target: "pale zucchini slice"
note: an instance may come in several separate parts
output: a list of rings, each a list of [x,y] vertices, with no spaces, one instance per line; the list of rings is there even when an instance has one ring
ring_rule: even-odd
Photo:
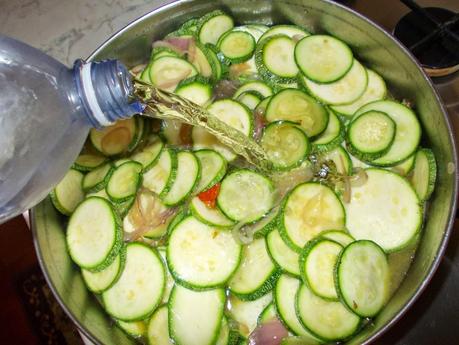
[[[210,13],[204,16],[199,20],[198,29],[198,37],[200,42],[204,44],[210,43],[215,45],[224,33],[230,30],[234,27],[234,23],[233,19],[222,11],[217,10]]]
[[[352,175],[353,163],[350,156],[344,148],[339,146],[334,149],[328,152],[319,154],[320,159],[326,161],[332,161],[334,164],[339,174]]]
[[[320,134],[312,143],[313,151],[322,153],[331,151],[340,145],[344,140],[346,131],[344,125],[338,117],[333,111],[329,110],[328,112],[329,116],[329,120],[325,131]]]
[[[346,247],[340,256],[336,268],[336,275],[335,279],[340,298],[346,305],[351,310],[362,317],[374,317],[383,307],[389,298],[390,270],[387,257],[385,253],[378,245],[371,241],[363,240],[354,242]]]
[[[336,229],[340,229],[344,228],[346,216],[343,206],[334,192],[327,186],[312,182],[308,182],[299,185],[292,190],[283,203],[279,224],[280,226],[279,230],[282,237],[287,244],[293,249],[297,251],[301,250],[306,244],[324,230]]]
[[[199,221],[193,217],[187,217],[178,224],[173,230],[169,240],[169,244],[167,248],[167,260],[169,269],[174,277],[180,284],[192,289],[196,289],[211,288],[223,286],[236,269],[240,261],[241,247],[233,238],[231,232],[226,231],[211,227]]]
[[[259,316],[257,320],[257,325],[259,325],[267,323],[273,320],[277,319],[277,315],[276,308],[273,302],[272,302],[266,306]]]
[[[122,271],[124,268],[125,260],[126,256],[125,249],[122,249],[115,259],[108,267],[103,270],[99,272],[92,272],[83,268],[82,271],[82,276],[87,286],[90,291],[96,293],[100,293],[106,290],[112,286],[117,280],[120,276]]]
[[[433,153],[430,149],[423,149],[418,150],[415,156],[414,168],[413,173],[411,178],[411,182],[420,200],[424,201],[429,199],[435,187],[435,183],[437,174],[437,170],[435,157]]]
[[[123,321],[135,321],[143,319],[149,316],[155,309],[160,302],[164,291],[165,279],[165,271],[163,263],[156,250],[142,243],[134,242],[126,245],[126,262],[125,267],[118,281],[110,288],[102,294],[103,303],[107,312],[112,316]]]
[[[253,122],[252,115],[250,111],[247,107],[240,103],[234,100],[228,99],[221,99],[211,104],[207,109],[209,113],[215,116],[219,119],[224,122],[228,125],[238,130],[247,136],[251,136],[253,129]]]
[[[159,195],[164,195],[168,192],[175,180],[176,173],[177,167],[177,157],[175,152],[169,149],[164,149],[161,153],[156,164],[149,170],[143,175],[143,179],[142,183],[144,187],[155,193]]]
[[[128,118],[130,119],[120,120],[115,123],[100,130],[95,129],[91,129],[89,137],[92,144],[98,151],[107,156],[111,156],[116,155],[130,151],[137,145],[139,135],[138,131],[140,131],[139,122],[134,118]]]
[[[166,268],[165,270],[166,272],[166,280],[164,292],[162,298],[162,303],[168,304],[167,303],[169,300],[170,294],[175,284],[175,282],[167,266],[167,260],[166,255],[167,257],[166,251],[166,247],[158,247],[158,251],[164,264]]]
[[[237,156],[232,149],[225,145],[220,142],[215,136],[211,134],[204,128],[196,126],[192,128],[192,135],[193,147],[195,150],[210,149],[215,151],[222,155],[225,159],[229,162],[233,161]]]
[[[210,208],[203,202],[197,197],[194,197],[191,201],[190,206],[190,210],[193,215],[199,220],[204,223],[210,226],[221,227],[231,227],[236,223],[227,217],[217,208]]]
[[[407,176],[413,169],[415,162],[415,156],[413,153],[413,155],[398,164],[388,168],[388,169],[401,175],[402,176]]]
[[[276,35],[285,35],[291,38],[296,38],[294,39],[298,40],[305,37],[310,35],[310,33],[305,30],[301,27],[294,25],[276,25],[271,27],[267,30],[264,33],[259,39],[260,41],[266,38]]]
[[[395,165],[404,160],[414,153],[419,145],[421,134],[421,129],[420,124],[414,112],[407,107],[397,102],[386,100],[381,100],[370,103],[360,108],[354,116],[353,120],[359,116],[370,110],[374,110],[383,112],[390,116],[396,125],[396,131],[394,140],[388,152],[381,157],[371,162],[372,165],[389,166]]]
[[[420,229],[422,222],[422,211],[419,200],[414,190],[406,180],[397,174],[383,169],[370,168],[365,170],[368,180],[362,186],[353,188],[350,202],[345,204],[346,214],[346,227],[351,235],[357,240],[366,239],[374,241],[387,252],[400,250],[410,244]]]
[[[275,265],[272,261],[267,251],[265,240],[263,237],[255,240],[243,248],[241,263],[228,283],[231,293],[244,300],[255,300],[271,291],[277,278],[279,273]]]
[[[233,96],[233,98],[237,98],[239,96],[243,93],[249,91],[255,91],[262,95],[265,98],[270,96],[274,93],[271,87],[265,83],[261,81],[248,81],[250,82],[245,83],[238,88]]]
[[[356,100],[354,102],[347,105],[341,105],[331,106],[332,109],[342,115],[349,117],[355,114],[359,108],[371,102],[384,99],[387,93],[387,88],[384,79],[379,75],[373,71],[367,68],[368,82],[367,87],[362,95]]]
[[[340,79],[331,83],[323,84],[312,81],[303,75],[300,79],[304,86],[312,95],[323,103],[333,105],[348,104],[357,100],[364,92],[367,87],[368,78],[365,67],[358,61],[354,59],[351,69]]]
[[[137,321],[131,321],[127,322],[119,320],[116,320],[116,325],[120,328],[127,334],[135,339],[139,339],[145,336],[147,331],[147,326],[145,322],[146,321],[141,320]]]
[[[328,239],[336,242],[340,244],[344,247],[345,247],[356,240],[350,235],[346,232],[342,230],[331,230],[320,233],[320,237],[323,238]]]
[[[58,183],[51,193],[51,199],[54,205],[58,211],[65,215],[71,215],[77,206],[84,198],[84,192],[82,188],[82,183],[84,176],[81,172],[74,169],[70,169],[66,174],[62,180]]]
[[[304,327],[308,329],[314,335],[325,341],[336,341],[346,339],[356,332],[360,327],[361,321],[360,317],[350,311],[339,301],[328,301],[317,296],[304,284],[302,284],[297,294],[296,301],[296,311]]]
[[[257,42],[267,29],[267,27],[262,27],[256,24],[247,24],[249,25],[244,25],[238,26],[233,28],[233,31],[242,31],[246,32],[250,34],[254,37],[255,41]]]
[[[176,205],[182,202],[190,195],[200,176],[200,167],[199,162],[195,155],[192,152],[182,151],[177,153],[177,174],[175,180],[167,194],[162,197],[164,204],[169,206]]]
[[[74,163],[73,166],[74,169],[78,170],[83,172],[90,171],[100,166],[106,162],[107,161],[107,157],[101,155],[91,154],[80,154]]]
[[[211,345],[215,343],[219,335],[225,302],[225,293],[223,289],[219,289],[203,291],[194,291],[178,285],[173,288],[168,305],[169,311],[169,333],[175,344],[186,345]]]
[[[276,264],[283,270],[293,275],[298,276],[300,275],[299,258],[299,254],[295,251],[290,248],[283,240],[280,235],[278,230],[276,229],[267,234],[267,245],[268,251],[271,257]]]
[[[230,341],[230,330],[227,319],[225,316],[223,316],[221,325],[217,341],[216,341],[215,345],[232,345],[228,342]]]
[[[309,242],[302,251],[300,259],[300,263],[301,275],[304,283],[307,284],[313,293],[322,298],[332,300],[338,300],[338,295],[335,287],[334,276],[334,269],[337,259],[343,248],[339,243],[327,239],[319,238],[319,239]]]
[[[222,181],[219,194],[217,198],[217,205],[227,217],[233,220],[248,223],[256,221],[265,215],[272,208],[274,200],[273,187],[272,182],[266,177],[250,170],[246,169],[241,169],[233,172],[225,177]]]
[[[350,48],[343,42],[329,35],[310,35],[300,40],[295,48],[295,60],[302,73],[312,81],[319,83],[329,83],[334,82],[344,77],[352,67],[353,63],[353,54]]]
[[[111,175],[107,183],[106,188],[107,193],[111,199],[115,202],[122,202],[127,200],[135,195],[141,183],[141,179],[142,177],[141,172],[143,168],[142,164],[134,161],[129,161],[124,163],[115,169]]]
[[[260,315],[266,307],[268,305],[272,302],[272,295],[273,294],[269,293],[253,301],[245,301],[240,299],[234,295],[229,295],[228,306],[228,313],[231,318],[238,322],[239,326],[239,331],[240,335],[244,337],[248,337],[252,331],[256,328],[258,319]]]
[[[281,120],[290,121],[298,124],[306,133],[309,138],[319,135],[326,129],[329,119],[329,115],[326,109],[320,104],[301,90],[289,89],[285,89],[273,96],[267,106],[265,114],[266,120],[270,122]]]
[[[220,181],[226,173],[227,167],[227,163],[224,157],[216,151],[207,149],[203,149],[194,152],[200,163],[201,167],[201,173],[200,178],[195,188],[196,192],[197,193],[201,192],[210,188]]]
[[[299,71],[294,59],[295,41],[291,38],[285,35],[274,35],[260,41],[255,52],[255,61],[257,69],[265,81],[276,83],[289,83],[294,81]]]
[[[160,136],[164,139],[166,143],[172,146],[179,146],[182,144],[181,133],[180,133],[182,129],[183,123],[178,120],[165,119],[161,121],[161,125]]]
[[[91,197],[84,200],[76,209],[72,215],[67,226],[66,241],[68,250],[73,261],[83,268],[93,271],[100,271],[108,267],[116,258],[122,246],[122,236],[118,218],[109,201],[99,197]],[[93,240],[97,237],[97,241]]]
[[[251,110],[253,111],[261,101],[262,97],[258,92],[254,91],[246,91],[239,95],[236,99],[236,100],[240,102],[246,106]]]
[[[157,345],[174,345],[174,342],[170,338],[169,333],[168,310],[168,305],[163,305],[156,310],[148,322],[147,335],[148,344]]]
[[[204,106],[209,103],[212,97],[213,88],[208,79],[195,77],[193,78],[187,79],[179,83],[174,93],[184,98],[189,100],[197,105]]]
[[[109,163],[107,163],[91,171],[85,175],[82,181],[82,186],[83,190],[87,193],[92,193],[100,191],[102,189],[104,189],[110,177],[113,172],[113,166]]]
[[[295,309],[296,295],[301,283],[299,279],[292,277],[287,274],[282,274],[277,281],[274,292],[274,301],[278,315],[286,327],[294,334],[302,336],[312,341],[316,339],[308,330],[304,328],[297,315]]]
[[[132,155],[131,159],[141,164],[143,168],[143,172],[145,172],[152,168],[156,164],[159,157],[164,147],[164,143],[158,137],[154,142],[149,144],[140,151]]]
[[[180,81],[181,81],[194,76],[198,73],[196,69],[192,64],[185,60],[180,58],[169,56],[165,56],[156,59],[151,62],[149,72],[150,79],[153,85],[161,89],[172,92],[175,90]]]

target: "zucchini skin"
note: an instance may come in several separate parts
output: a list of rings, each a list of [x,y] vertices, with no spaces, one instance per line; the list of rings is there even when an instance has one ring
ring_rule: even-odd
[[[231,293],[240,299],[244,301],[253,301],[258,299],[262,297],[272,291],[278,279],[283,272],[274,265],[274,269],[268,279],[265,280],[262,285],[255,290],[249,293],[243,293],[245,294],[235,292],[230,289]]]

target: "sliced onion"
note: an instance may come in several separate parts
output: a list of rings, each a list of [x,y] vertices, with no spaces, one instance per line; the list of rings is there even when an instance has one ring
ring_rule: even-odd
[[[292,189],[297,185],[303,182],[309,181],[313,178],[314,174],[312,169],[310,165],[305,166],[301,166],[297,168],[284,173],[280,173],[272,175],[272,179],[276,187],[276,190],[278,194],[277,197],[281,199]]]
[[[173,50],[181,55],[182,55],[188,52],[190,44],[194,42],[193,38],[189,37],[171,37],[163,40],[157,41],[154,42],[152,46],[153,48],[162,47],[168,48]]]
[[[266,120],[264,116],[264,110],[259,109],[261,110],[256,110],[254,113],[254,132],[253,136],[256,141],[257,141],[261,138],[263,131],[264,128],[266,124]]]
[[[254,229],[247,225],[246,226],[244,222],[240,222],[234,226],[232,230],[232,233],[233,237],[237,243],[244,245],[251,244],[249,243],[253,242]]]
[[[297,35],[292,36],[292,39],[294,43],[296,43],[302,39],[303,37],[304,39],[304,35],[299,34],[295,34]]]
[[[193,64],[196,64],[196,60],[195,62],[197,56],[196,51],[196,45],[194,39],[191,39],[191,40],[188,45],[187,51],[186,51],[188,56],[187,57],[189,62]],[[200,67],[199,61],[197,62],[198,66]],[[200,70],[199,72],[201,72]]]
[[[364,185],[367,181],[368,179],[368,175],[364,169],[360,168],[356,168],[354,169],[354,173],[350,178],[350,182],[352,187],[360,187]]]
[[[343,201],[346,203],[350,203],[351,197],[351,186],[349,177],[345,176],[343,180],[344,186],[343,197]]]
[[[276,318],[259,326],[250,334],[249,339],[249,345],[278,345],[281,343],[282,339],[288,336],[288,331],[279,320]]]

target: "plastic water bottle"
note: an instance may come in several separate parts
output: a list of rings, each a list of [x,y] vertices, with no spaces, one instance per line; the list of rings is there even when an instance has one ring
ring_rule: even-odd
[[[142,104],[131,100],[132,85],[129,72],[119,61],[111,60],[95,63],[85,63],[81,60],[76,61],[74,67],[70,69],[54,59],[40,51],[16,40],[0,35],[0,223],[27,210],[43,199],[57,182],[61,180],[77,156],[82,147],[90,129],[94,127],[99,128],[110,124],[119,119],[131,116],[142,111]]]

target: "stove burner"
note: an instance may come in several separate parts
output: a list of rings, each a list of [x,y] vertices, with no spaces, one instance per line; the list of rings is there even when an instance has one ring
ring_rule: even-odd
[[[397,24],[394,30],[394,36],[398,38],[413,54],[419,61],[428,75],[436,77],[448,75],[459,70],[459,14],[446,9],[433,7],[421,8],[413,1],[401,0],[413,10],[404,16]]]

